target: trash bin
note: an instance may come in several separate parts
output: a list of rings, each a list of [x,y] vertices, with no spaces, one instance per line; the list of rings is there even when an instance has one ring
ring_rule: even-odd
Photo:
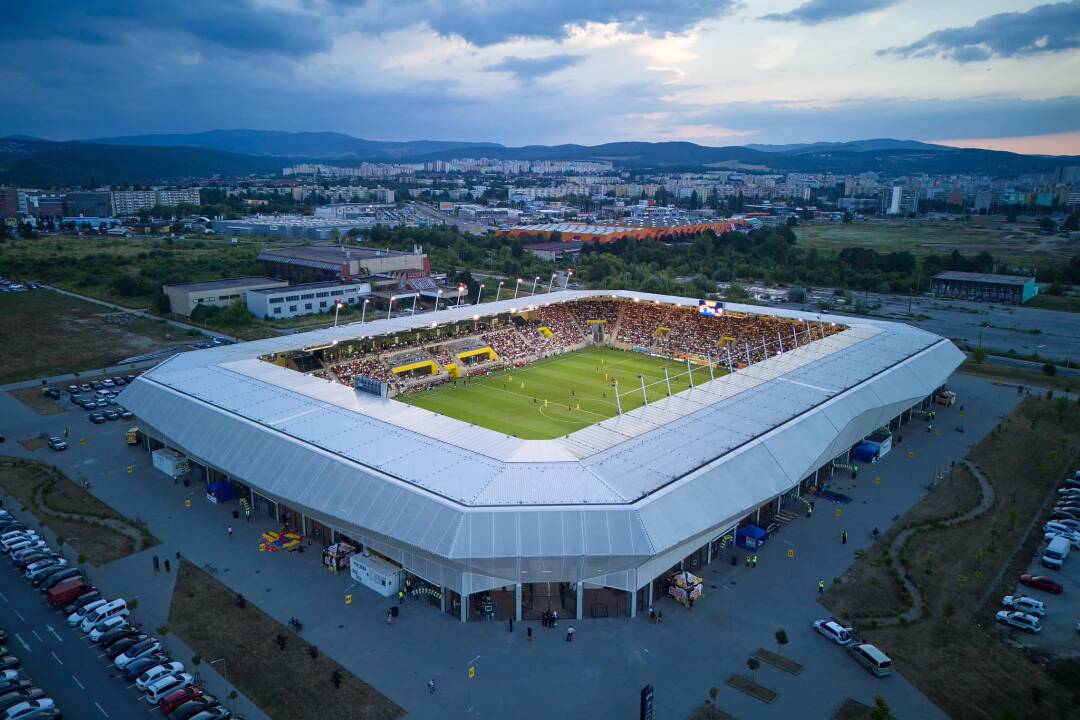
[[[232,518],[234,519],[238,519],[239,517],[239,511],[237,510],[233,510],[232,513]]]
[[[395,618],[398,616],[399,612],[399,606],[395,605],[391,607],[390,612],[391,616]]]

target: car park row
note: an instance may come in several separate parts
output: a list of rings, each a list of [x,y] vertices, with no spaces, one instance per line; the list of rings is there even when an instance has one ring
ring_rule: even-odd
[[[90,583],[79,568],[69,566],[67,560],[5,510],[0,509],[0,549],[29,582],[41,590],[44,601],[65,615],[67,626],[78,630],[86,641],[97,646],[110,665],[111,674],[138,691],[149,706],[171,720],[227,720],[233,714],[215,698],[203,691],[192,674],[185,672],[183,664],[170,658],[160,639],[142,631],[132,622],[128,605],[124,599],[108,599]],[[0,645],[0,720],[34,720],[62,718],[62,713],[45,691],[23,675],[20,661]],[[7,638],[0,629],[0,644]]]

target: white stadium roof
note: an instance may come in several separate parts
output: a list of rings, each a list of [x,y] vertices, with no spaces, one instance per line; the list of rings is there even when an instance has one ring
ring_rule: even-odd
[[[285,502],[440,557],[472,562],[471,571],[506,578],[528,573],[520,564],[504,568],[499,558],[542,557],[548,569],[553,558],[590,558],[566,577],[588,577],[623,570],[694,535],[715,528],[779,494],[944,383],[963,356],[948,340],[906,325],[869,318],[835,317],[728,303],[729,310],[845,325],[849,328],[667,398],[553,440],[523,440],[261,361],[260,356],[441,324],[525,309],[529,302],[543,304],[607,296],[696,307],[698,300],[625,291],[557,291],[533,298],[455,308],[180,354],[152,369],[124,391],[122,402],[176,447]]]

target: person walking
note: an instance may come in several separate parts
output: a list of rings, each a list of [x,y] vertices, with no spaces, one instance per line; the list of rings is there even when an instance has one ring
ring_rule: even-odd
[[[749,568],[751,564],[751,555],[747,553],[745,560],[745,567]]]
[[[823,595],[824,590],[825,586],[824,578],[820,578],[818,584],[819,595]]]
[[[756,553],[752,556],[751,563],[751,567],[756,569],[758,560]]]
[[[848,536],[848,534],[846,530],[844,530],[841,535],[841,538],[842,544],[847,544]]]
[[[166,573],[171,572],[170,563],[170,561],[167,557],[164,561],[164,566]]]
[[[427,686],[429,691],[429,695],[434,695],[436,686],[434,679],[429,679]]]
[[[227,536],[231,538],[233,534],[233,530],[232,526],[228,526],[227,531]]]
[[[405,597],[405,594],[403,590],[399,590],[397,594],[398,602],[399,605],[402,605]]]
[[[574,633],[574,629],[573,626],[569,626],[567,630],[566,638],[566,642],[572,642]]]

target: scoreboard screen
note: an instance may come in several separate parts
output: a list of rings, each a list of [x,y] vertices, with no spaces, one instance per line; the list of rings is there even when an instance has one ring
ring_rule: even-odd
[[[354,386],[357,391],[364,392],[382,398],[386,398],[388,393],[388,386],[386,382],[376,380],[363,376],[354,376]]]
[[[722,301],[710,300],[699,300],[699,304],[698,306],[700,314],[707,317],[717,317],[724,314],[724,304]]]

